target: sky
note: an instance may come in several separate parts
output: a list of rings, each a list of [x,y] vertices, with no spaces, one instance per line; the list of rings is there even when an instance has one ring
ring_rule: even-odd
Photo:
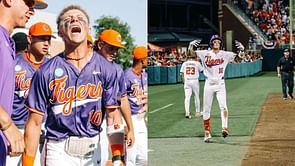
[[[41,10],[36,10],[37,15],[40,13],[44,16],[42,18],[38,18],[38,16],[33,16],[29,21],[28,26],[37,21],[42,21],[47,22],[46,18],[54,18],[49,21],[51,25],[55,24],[56,17],[63,8],[67,6],[72,4],[79,5],[85,10],[86,10],[90,18],[90,22],[91,28],[94,24],[95,20],[103,16],[110,16],[119,18],[120,21],[125,22],[130,26],[130,32],[135,41],[135,45],[146,45],[147,41],[147,0],[45,0],[48,4],[48,8]],[[92,35],[95,34],[92,27]],[[51,27],[56,30],[56,26]],[[53,14],[47,14],[51,12]]]

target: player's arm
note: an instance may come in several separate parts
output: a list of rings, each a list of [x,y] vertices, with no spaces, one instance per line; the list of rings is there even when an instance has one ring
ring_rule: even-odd
[[[134,130],[132,121],[131,116],[130,103],[129,103],[127,95],[126,95],[121,98],[121,112],[124,119],[126,123],[128,131],[127,130],[126,137],[127,143],[129,147],[133,146],[135,140],[134,135]]]
[[[19,156],[24,150],[25,145],[24,143],[23,136],[15,125],[10,117],[1,105],[0,106],[0,128],[3,133],[7,139],[10,147],[8,152],[10,156]]]
[[[25,151],[22,157],[22,160],[23,166],[33,166],[35,157],[37,150],[39,142],[40,134],[41,130],[41,126],[43,117],[43,114],[34,111],[34,112],[31,111],[27,122],[25,126],[25,131],[24,135],[25,145],[26,146]]]

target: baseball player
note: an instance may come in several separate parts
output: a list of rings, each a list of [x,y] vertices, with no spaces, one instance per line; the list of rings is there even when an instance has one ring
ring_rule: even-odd
[[[119,88],[119,92],[118,96],[120,97],[121,105],[120,110],[116,111],[117,115],[117,116],[121,116],[120,112],[119,112],[121,109],[122,114],[127,125],[126,141],[127,139],[128,141],[128,147],[132,146],[134,139],[133,127],[131,117],[131,113],[127,95],[125,80],[123,70],[120,65],[114,62],[114,60],[116,57],[119,48],[125,48],[122,44],[121,37],[120,33],[114,30],[110,29],[105,29],[107,30],[102,31],[97,42],[94,50],[98,52],[98,53],[109,61],[109,66],[117,70]],[[107,132],[103,130],[106,128],[107,124],[106,126],[105,120],[102,125],[103,131],[102,132],[100,136],[101,140],[101,142],[104,141],[104,142],[101,146],[102,152],[106,152],[107,153],[102,153],[102,165],[106,165],[105,164],[108,158],[108,147],[109,143],[107,137]],[[124,153],[124,151],[122,155],[121,153],[122,158],[125,158]],[[122,138],[123,142],[123,146],[125,144],[124,139],[125,138]],[[114,153],[113,156],[117,156]],[[123,149],[125,149],[124,146]]]
[[[24,27],[26,23],[34,13],[34,9],[33,9],[35,1],[33,0],[18,0],[14,1],[4,0],[0,0],[0,166],[6,166],[6,157],[8,153],[11,156],[19,156],[23,152],[24,148],[24,144],[23,137],[11,119],[10,115],[13,111],[13,98],[15,82],[15,75],[14,71],[15,59],[15,44],[13,40],[10,35],[15,28],[20,27]]]
[[[290,50],[287,48],[285,48],[283,52],[284,56],[280,58],[277,65],[277,69],[278,77],[281,78],[282,87],[283,99],[286,100],[287,100],[287,86],[288,88],[288,95],[292,100],[293,98],[293,94],[292,96],[294,85],[294,73],[295,62],[293,58],[293,57],[290,56]]]
[[[147,66],[147,51],[146,47],[140,46],[133,49],[133,67],[129,68],[124,71],[126,82],[128,99],[130,103],[132,118],[134,129],[135,141],[133,147],[127,149],[127,166],[133,166],[138,165],[142,166],[147,164],[147,129],[145,121],[145,115],[147,111],[147,86],[148,88],[147,81],[147,74],[145,70]]]
[[[197,61],[196,56],[192,54],[192,56],[189,56],[187,60],[182,65],[180,71],[181,78],[184,84],[185,100],[184,102],[185,106],[185,117],[189,119],[191,118],[190,111],[189,112],[190,106],[190,99],[193,91],[194,95],[195,103],[195,117],[200,117],[201,115],[200,108],[199,89],[199,72],[203,72],[201,71],[203,70],[201,65],[200,62]]]
[[[43,164],[48,166],[65,165],[100,165],[100,152],[99,135],[103,118],[106,114],[108,120],[112,120],[114,125],[110,127],[113,132],[122,129],[121,125],[117,125],[118,120],[109,113],[119,107],[117,95],[118,91],[116,76],[116,71],[109,67],[105,58],[90,50],[87,46],[87,35],[89,32],[89,17],[86,12],[79,6],[71,5],[62,10],[57,19],[58,33],[62,38],[65,44],[65,51],[51,59],[37,70],[33,77],[30,90],[26,100],[26,104],[30,112],[28,120],[25,127],[25,151],[22,157],[23,166],[32,166],[35,158],[43,116],[47,114],[45,125],[46,129],[46,139],[42,156],[42,160]],[[115,139],[114,135],[110,135],[111,139]]]
[[[226,92],[224,76],[225,69],[227,65],[230,61],[233,61],[236,55],[235,53],[221,50],[223,42],[221,38],[217,35],[213,35],[210,40],[209,47],[212,49],[208,50],[196,50],[195,52],[201,60],[204,71],[204,75],[206,78],[204,87],[203,108],[203,118],[205,134],[204,139],[205,142],[208,142],[211,137],[210,129],[210,116],[213,98],[215,94],[218,102],[221,115],[222,129],[222,135],[224,138],[228,136],[229,133],[228,128],[228,110],[226,100]],[[239,42],[235,40],[235,44],[239,50],[239,56],[242,56],[244,50],[244,46]],[[201,40],[195,40],[190,43],[189,48],[190,53],[194,46],[198,46]]]
[[[44,63],[48,60],[45,56],[48,52],[49,47],[50,45],[51,37],[53,37],[51,27],[47,24],[42,22],[38,22],[31,26],[29,30],[29,34],[28,39],[29,45],[27,49],[21,53],[16,56],[15,75],[16,75],[15,88],[14,100],[13,107],[13,112],[11,116],[13,121],[21,132],[24,133],[24,126],[28,116],[28,110],[24,105],[26,97],[30,88],[31,80],[36,70]],[[21,165],[21,157],[7,157],[7,165]],[[35,165],[40,165],[40,152],[38,151],[35,162]]]

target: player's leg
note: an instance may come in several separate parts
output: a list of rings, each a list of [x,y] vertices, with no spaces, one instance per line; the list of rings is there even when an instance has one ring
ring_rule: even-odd
[[[222,135],[225,139],[229,133],[228,132],[228,111],[226,99],[226,91],[225,84],[221,85],[218,86],[220,86],[218,92],[217,90],[216,95],[218,102],[221,116],[222,128]]]
[[[287,89],[286,85],[287,83],[286,74],[283,72],[282,71],[281,77],[282,89],[283,95],[283,99],[287,99]]]
[[[195,115],[196,117],[200,117],[201,115],[200,109],[200,105],[199,90],[199,81],[198,81],[194,82],[195,83],[191,86],[193,86],[192,90],[193,88],[194,97],[195,101],[194,99],[196,113]]]
[[[109,143],[106,130],[107,130],[106,120],[104,119],[101,126],[102,130],[100,133],[100,139],[101,155],[101,165],[104,166],[105,166],[108,160],[109,156]]]
[[[293,94],[294,82],[294,78],[292,77],[294,77],[292,73],[290,73],[288,77],[288,94],[292,100],[293,98]]]
[[[146,164],[147,164],[148,158],[147,149],[148,151],[147,138],[147,128],[145,123],[142,119],[139,125],[139,130],[136,138],[137,142],[137,148],[136,161],[136,165],[138,165],[142,166]]]
[[[138,139],[139,135],[138,137],[138,132],[140,125],[140,123],[137,118],[137,115],[132,115],[132,120],[134,129],[134,133],[135,141],[132,147],[128,147],[127,150],[127,158],[126,165],[129,166],[135,166],[136,164],[137,148],[139,139],[138,141]]]
[[[186,118],[190,118],[190,110],[189,112],[190,106],[190,100],[192,92],[192,88],[189,83],[185,83],[184,85],[185,99],[184,103],[185,105],[185,116]]]
[[[211,132],[210,134],[211,129],[210,124],[210,116],[211,110],[214,94],[214,86],[210,85],[208,81],[206,81],[204,87],[203,107],[203,119],[205,134],[204,141],[207,142],[208,142],[211,137]]]

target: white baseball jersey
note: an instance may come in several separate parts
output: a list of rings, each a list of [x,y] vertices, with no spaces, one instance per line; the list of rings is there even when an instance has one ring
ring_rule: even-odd
[[[184,62],[181,67],[180,72],[183,73],[184,82],[190,81],[193,80],[198,80],[199,76],[199,71],[202,71],[203,69],[201,65],[198,61],[193,60],[189,60],[185,62]]]
[[[197,50],[196,52],[198,57],[201,59],[203,67],[204,67],[204,74],[206,78],[211,79],[215,79],[219,80],[224,79],[224,77],[225,69],[228,63],[234,60],[234,59],[237,54],[236,54],[232,52],[220,50],[218,53],[215,53],[211,50]]]

